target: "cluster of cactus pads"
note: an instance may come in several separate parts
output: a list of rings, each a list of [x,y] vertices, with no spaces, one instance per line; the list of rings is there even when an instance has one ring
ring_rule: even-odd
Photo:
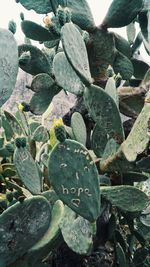
[[[0,267],[35,267],[62,266],[93,267],[97,266],[144,267],[150,266],[150,152],[150,72],[149,65],[140,58],[140,47],[142,43],[150,56],[150,4],[145,0],[113,0],[101,25],[96,26],[91,12],[86,0],[15,0],[29,10],[33,9],[36,13],[43,14],[43,26],[25,19],[21,12],[21,27],[25,36],[24,43],[18,46],[15,40],[16,25],[14,21],[9,21],[8,30],[0,28],[0,105],[1,109],[0,120],[0,262]],[[19,103],[17,112],[13,114],[3,109],[3,105],[10,97],[15,86],[18,71],[18,67],[33,76],[31,84],[26,87],[34,92],[28,103]],[[55,119],[52,125],[45,124],[45,120],[51,115],[51,104],[54,96],[62,90],[75,95],[80,104],[76,106],[68,114],[69,119],[63,118]],[[128,40],[108,29],[126,27]],[[32,44],[32,40],[40,42],[42,48],[38,48]],[[43,116],[38,120],[34,120],[31,114]],[[138,23],[140,30],[137,34],[136,23]],[[100,10],[103,1],[100,1],[98,8]],[[67,253],[67,257],[62,257],[62,253]],[[75,261],[70,263],[73,256]]]

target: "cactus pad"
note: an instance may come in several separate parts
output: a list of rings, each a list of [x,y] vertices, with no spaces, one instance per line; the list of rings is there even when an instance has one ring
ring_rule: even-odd
[[[102,124],[101,126],[97,123],[96,123],[93,130],[91,140],[92,148],[94,152],[97,157],[102,157],[104,150],[108,140],[109,140],[109,136],[107,136],[107,130],[105,128],[104,129]]]
[[[30,106],[30,110],[33,114],[40,115],[44,113],[47,109],[51,102],[54,96],[59,93],[60,89],[61,88],[56,85],[55,84],[50,87],[35,93],[32,97],[29,104]]]
[[[61,32],[62,36],[62,42],[65,53],[70,63],[77,73],[82,79],[85,84],[91,84],[92,82],[92,80],[90,72],[88,58],[85,44],[81,35],[78,29],[71,23],[66,23],[62,28]]]
[[[44,142],[48,141],[49,137],[48,132],[46,128],[44,126],[40,125],[40,126],[36,128],[37,129],[33,132],[32,137],[32,139],[37,142],[41,142],[46,143]]]
[[[126,56],[121,53],[117,51],[116,54],[113,64],[113,68],[115,73],[117,74],[120,73],[120,74],[122,78],[122,79],[127,80],[131,78],[134,73],[134,71],[132,63]]]
[[[111,202],[111,204],[123,210],[123,211],[132,212],[139,212],[143,210],[146,206],[148,202],[148,196],[143,192],[137,188],[136,187],[123,185],[124,186],[102,187],[101,188],[101,192],[103,197],[109,201]]]
[[[90,221],[94,221],[98,217],[100,210],[100,192],[98,178],[98,173],[95,165],[88,151],[84,146],[79,143],[75,141],[66,139],[63,143],[60,143],[55,146],[52,151],[49,158],[48,168],[49,174],[49,180],[60,199],[78,214]]]
[[[67,2],[67,6],[71,12],[72,16],[71,18],[74,23],[78,25],[81,29],[89,31],[87,30],[89,30],[95,27],[94,19],[93,19],[91,11],[88,4],[86,0],[80,0],[79,4],[76,0],[68,0]]]
[[[48,41],[55,41],[59,39],[59,36],[55,34],[52,33],[45,28],[40,25],[39,25],[36,23],[28,20],[24,20],[23,22],[22,20],[21,27],[23,32],[27,38],[37,41],[43,41],[41,42]]]
[[[124,38],[121,36],[115,33],[114,35],[115,41],[115,45],[118,51],[122,53],[124,55],[129,58],[131,58],[132,51],[131,50],[129,42]]]
[[[22,53],[26,52],[30,52],[31,58],[26,64],[24,64],[20,62],[19,64],[20,68],[24,70],[26,72],[32,75],[36,75],[40,73],[50,73],[50,64],[47,58],[43,52],[38,48],[32,45],[26,44],[22,44],[24,45],[19,45],[18,48],[19,52],[19,56],[21,56]]]
[[[32,262],[33,258],[34,256],[36,262],[38,258],[39,259],[47,255],[51,249],[53,249],[58,242],[61,241],[59,225],[63,217],[64,211],[64,206],[62,202],[63,201],[57,200],[54,205],[52,210],[51,217],[51,221],[48,229],[39,241],[29,250],[27,254],[28,262]]]
[[[110,77],[107,81],[105,88],[105,92],[109,94],[114,100],[118,108],[119,104],[119,98],[116,86],[116,82],[114,78],[115,77]]]
[[[78,95],[82,94],[85,86],[84,86],[82,82],[68,61],[64,53],[65,52],[60,52],[55,56],[53,64],[54,72],[54,74],[56,78],[57,83],[65,90],[66,90],[71,93]],[[64,78],[65,76],[65,80]]]
[[[145,62],[141,60],[135,59],[134,58],[131,60],[133,65],[134,71],[134,76],[135,78],[143,80],[144,77],[149,68],[149,64],[148,64]]]
[[[97,86],[93,85],[90,87],[85,89],[84,97],[85,101],[85,103],[90,114],[93,119],[99,126],[104,128],[104,132],[110,135],[110,137],[115,139],[118,144],[121,144],[124,139],[124,136],[122,124],[118,108],[117,108],[116,104],[112,98],[101,88]],[[103,133],[102,131],[103,138],[105,138]],[[98,134],[98,129],[97,132]]]
[[[33,9],[36,13],[43,14],[45,14],[53,11],[49,0],[19,0],[18,2],[22,4],[25,8],[29,10]]]
[[[14,134],[21,135],[23,132],[23,130],[18,120],[16,119],[14,115],[13,115],[9,112],[5,110],[4,112],[5,116],[9,123],[12,129]]]
[[[148,123],[150,116],[150,104],[146,102],[142,110],[134,124],[130,133],[127,138],[123,143],[122,146],[122,150],[124,154],[128,161],[135,161],[137,157],[137,155],[143,152],[147,146],[150,139],[150,138],[148,134]],[[148,96],[147,96],[148,98],[150,97]]]
[[[86,126],[82,116],[79,112],[74,112],[71,118],[71,125],[74,137],[75,137],[75,141],[76,140],[81,143],[81,144],[86,145],[87,134],[86,131]]]
[[[18,54],[17,45],[13,35],[10,31],[3,29],[0,28],[0,107],[8,100],[12,93],[15,85],[18,71]]]
[[[56,13],[56,11],[59,5],[60,5],[63,7],[67,7],[71,13],[71,20],[76,24],[82,29],[87,31],[93,29],[95,26],[94,20],[89,6],[87,1],[85,0],[81,0],[78,2],[75,0],[69,0],[65,1],[61,0],[51,0],[51,3],[53,8],[53,12]]]
[[[51,216],[50,207],[49,203],[45,198],[40,196],[36,196],[25,200],[21,203],[17,203],[12,206],[2,213],[0,217],[0,237],[1,235],[0,244],[0,258],[4,263],[8,265],[16,261],[20,257],[31,247],[41,238],[46,231],[49,225]]]
[[[143,5],[143,1],[141,0],[119,0],[113,0],[110,6],[102,24],[103,27],[110,28],[124,27],[125,26],[132,22],[134,19],[142,9]],[[129,8],[126,8],[127,7]]]
[[[114,35],[110,32],[104,31],[100,28],[96,28],[91,34],[90,32],[90,39],[89,46],[87,43],[87,49],[90,66],[90,68],[91,74],[94,79],[94,80],[98,81],[102,79],[106,79],[107,77],[106,71],[107,71],[108,66],[113,64],[115,53],[116,48],[115,47]]]
[[[85,254],[89,254],[91,251],[93,243],[94,229],[94,224],[91,223],[82,217],[80,216],[76,218],[76,214],[68,207],[66,205],[64,215],[60,224],[60,227],[64,240],[67,244],[70,249],[75,252],[82,255]]]
[[[14,163],[18,173],[22,181],[29,191],[34,194],[40,194],[41,192],[41,179],[36,164],[33,159],[31,155],[28,151],[26,147],[18,147],[15,149],[14,156]]]
[[[33,78],[31,85],[31,90],[35,92],[38,92],[43,91],[47,89],[48,90],[52,85],[53,87],[54,81],[48,74],[44,73],[41,73],[37,75]]]

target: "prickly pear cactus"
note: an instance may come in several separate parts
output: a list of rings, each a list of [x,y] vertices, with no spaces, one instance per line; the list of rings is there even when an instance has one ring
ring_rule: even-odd
[[[63,201],[57,200],[54,205],[52,209],[51,217],[51,221],[49,226],[47,230],[40,240],[33,246],[29,249],[26,257],[29,264],[31,262],[33,265],[33,257],[35,263],[40,259],[41,259],[48,254],[51,249],[57,244],[58,244],[62,241],[60,233],[60,228],[59,226],[64,215],[64,206],[62,202]]]
[[[72,66],[77,73],[81,78],[85,84],[91,84],[92,82],[92,80],[89,67],[88,58],[86,49],[85,44],[79,31],[72,23],[66,23],[62,28],[61,32],[62,36],[62,38],[61,38],[65,54],[69,61]]]
[[[0,246],[0,258],[2,262],[6,265],[8,265],[16,261],[20,257],[40,239],[46,231],[48,227],[50,222],[51,214],[50,206],[48,202],[45,198],[40,196],[36,196],[25,200],[23,203],[17,203],[12,206],[5,211],[0,216],[0,231],[1,235]]]
[[[133,21],[134,19],[142,9],[143,5],[143,1],[141,0],[135,1],[137,0],[131,0],[133,1],[127,0],[113,0],[110,6],[102,24],[103,27],[109,28],[113,28],[122,27],[127,25]],[[125,7],[128,6],[128,9]]]
[[[137,157],[137,155],[143,152],[147,146],[148,143],[150,139],[150,137],[148,133],[148,124],[150,116],[149,96],[149,92],[145,100],[145,104],[134,125],[127,139],[123,142],[122,146],[122,150],[127,160],[131,161],[135,161]],[[138,143],[138,147],[137,145]]]
[[[29,191],[34,194],[40,194],[41,192],[41,178],[39,174],[37,166],[27,148],[26,149],[26,144],[22,142],[21,138],[18,138],[16,141],[16,146],[17,146],[14,153],[14,163],[15,165],[20,178]]]
[[[59,39],[57,35],[52,33],[45,28],[40,25],[38,25],[38,24],[31,21],[25,20],[24,19],[21,23],[21,27],[23,32],[27,38],[38,41],[43,41],[41,42],[48,41],[54,41]]]
[[[8,100],[12,93],[15,85],[18,71],[18,52],[17,45],[12,33],[10,31],[3,29],[0,28],[0,107]]]
[[[65,140],[65,142],[57,144],[53,149],[50,155],[49,160],[48,166],[49,172],[49,180],[52,184],[56,192],[62,201],[66,204],[78,214],[90,221],[95,221],[99,214],[100,210],[100,190],[98,182],[98,173],[95,165],[88,151],[84,146],[77,142],[72,140]]]
[[[148,197],[145,193],[134,187],[130,186],[116,186],[114,187],[103,187],[101,188],[102,192],[102,196],[112,203],[111,204],[116,206],[121,209],[125,211],[132,212],[139,212],[141,211],[146,207],[147,203]],[[139,199],[139,195],[140,197],[140,202]],[[116,196],[117,194],[117,198]]]
[[[19,67],[22,69],[26,72],[32,75],[36,75],[40,73],[50,73],[50,65],[48,60],[44,53],[38,48],[32,45],[28,44],[23,44],[18,47],[19,55],[20,59],[23,53],[29,53],[30,55],[29,61],[25,62],[19,59]]]
[[[71,118],[71,125],[74,137],[75,137],[75,141],[76,140],[81,143],[81,144],[86,145],[87,134],[86,130],[86,126],[83,119],[82,115],[78,112],[74,112]]]
[[[9,21],[8,30],[0,30],[0,108],[10,96],[14,88],[18,69],[18,65],[24,71],[32,75],[32,83],[25,86],[33,92],[30,99],[17,105],[18,110],[14,116],[10,112],[1,110],[0,117],[0,257],[0,267],[45,267],[57,265],[57,267],[84,266],[135,266],[145,267],[149,265],[149,194],[150,152],[149,148],[150,134],[150,120],[149,99],[150,77],[149,64],[142,59],[140,47],[143,43],[147,53],[150,54],[150,29],[150,5],[148,0],[113,0],[101,24],[96,26],[87,0],[76,1],[72,0],[15,0],[27,9],[43,15],[43,22],[38,24],[31,20],[26,20],[22,12],[20,15],[22,32],[25,34],[24,43],[17,48],[13,35],[16,31],[16,25],[14,21]],[[64,115],[59,113],[60,119],[53,118],[53,97],[58,94],[62,89],[67,94],[74,94],[76,98],[75,105]],[[109,28],[120,27],[127,26],[127,40],[114,32],[108,31]],[[38,48],[30,40],[39,41]],[[33,119],[33,115],[43,115]],[[141,31],[137,33],[138,23]]]
[[[76,95],[80,95],[82,94],[85,87],[84,85],[67,59],[64,52],[59,52],[55,57],[53,63],[54,72],[56,79],[57,83],[65,90]],[[63,78],[66,77],[65,79]]]
[[[45,0],[33,0],[35,1],[29,0],[19,0],[16,2],[18,2],[23,5],[26,9],[30,10],[32,9],[36,12],[40,14],[45,14],[50,12],[53,11],[49,0],[43,1]]]
[[[14,116],[9,112],[5,110],[4,113],[5,116],[7,120],[10,125],[10,127],[11,127],[14,134],[15,135],[19,135],[23,134],[23,130],[19,122],[16,118],[15,116]]]
[[[122,124],[120,115],[116,104],[112,98],[101,88],[97,86],[93,85],[90,87],[85,89],[84,96],[85,102],[88,109],[93,119],[99,126],[104,128],[104,132],[107,131],[107,135],[108,134],[115,139],[118,144],[121,144],[124,138],[124,136]],[[99,132],[99,139],[101,135],[101,132]],[[103,132],[102,130],[102,134],[103,136]]]
[[[93,242],[92,240],[95,233],[95,228],[94,224],[91,223],[82,217],[81,216],[77,217],[76,216],[75,212],[70,209],[70,208],[66,206],[65,209],[63,217],[60,223],[60,226],[61,232],[65,241],[70,248],[75,252],[82,255],[87,254],[89,254],[91,252],[93,244]]]

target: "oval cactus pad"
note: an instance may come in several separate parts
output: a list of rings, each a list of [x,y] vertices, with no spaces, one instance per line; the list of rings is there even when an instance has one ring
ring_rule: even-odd
[[[55,146],[50,155],[48,166],[49,170],[49,179],[53,186],[60,199],[66,204],[73,210],[77,213],[82,216],[86,219],[90,221],[95,221],[98,216],[100,212],[100,192],[98,180],[98,172],[96,167],[87,149],[81,144],[73,140],[66,140],[62,143],[59,143]]]
[[[18,202],[9,208],[5,211],[3,213],[0,217],[0,260],[4,261],[6,265],[12,263],[20,257],[31,247],[41,238],[46,231],[49,225],[51,217],[51,213],[50,206],[48,202],[44,197],[40,196],[36,196],[25,200],[22,204]]]
[[[15,85],[18,71],[18,52],[17,45],[12,33],[10,31],[3,29],[0,28],[0,107],[8,100],[12,93]]]
[[[75,26],[74,24],[70,23],[66,23],[62,28],[61,32],[62,36],[62,42],[64,50],[65,53],[68,59],[68,60],[79,76],[86,84],[91,84],[92,82],[92,80],[90,72],[88,59],[86,47],[82,37],[79,31]]]

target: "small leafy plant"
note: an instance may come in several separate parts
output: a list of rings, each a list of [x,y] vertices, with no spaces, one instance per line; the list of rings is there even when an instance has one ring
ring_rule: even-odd
[[[150,267],[150,157],[149,152],[150,130],[150,74],[149,65],[140,58],[139,47],[143,43],[149,56],[150,53],[149,22],[150,7],[148,1],[136,0],[113,0],[101,25],[96,26],[87,1],[64,0],[50,1],[36,0],[16,1],[28,10],[32,9],[36,12],[43,15],[43,26],[25,19],[22,12],[20,16],[22,30],[25,35],[25,39],[22,45],[17,46],[14,36],[16,29],[16,23],[10,20],[8,30],[0,28],[0,101],[1,111],[0,162],[0,267],[35,267],[62,266],[95,267],[99,266],[142,267]],[[3,105],[10,97],[16,82],[18,67],[33,76],[31,84],[26,87],[34,92],[29,102],[19,104],[17,112],[13,114],[3,109]],[[51,126],[45,122],[51,113],[53,97],[63,90],[76,95],[76,104],[63,118],[56,118]],[[126,26],[128,41],[108,28],[118,28]],[[37,41],[44,45],[42,50],[31,44],[31,40]],[[41,119],[35,120],[30,114],[41,115]],[[139,23],[140,33],[136,31],[135,23]],[[125,121],[123,115],[127,116]]]

